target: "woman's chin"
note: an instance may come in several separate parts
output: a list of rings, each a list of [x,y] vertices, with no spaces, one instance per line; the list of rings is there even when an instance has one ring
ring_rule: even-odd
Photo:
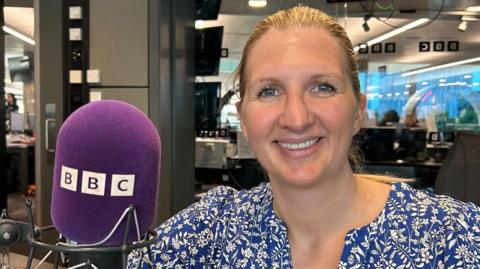
[[[307,188],[311,187],[316,184],[318,184],[321,180],[319,176],[317,177],[313,177],[312,174],[300,173],[296,172],[298,173],[286,174],[280,178],[275,179],[279,181],[280,185],[285,185],[289,187],[302,188]]]

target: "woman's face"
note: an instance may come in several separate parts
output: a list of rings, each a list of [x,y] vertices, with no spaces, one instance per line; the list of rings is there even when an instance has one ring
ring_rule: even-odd
[[[242,103],[238,105],[242,129],[259,161],[269,174],[270,180],[300,186],[308,186],[320,182],[322,178],[339,176],[346,169],[350,169],[348,162],[348,153],[353,135],[359,130],[364,107],[364,98],[357,102],[348,76],[343,65],[344,59],[341,49],[336,40],[324,29],[291,27],[283,30],[272,29],[265,33],[252,47],[246,63],[244,76],[245,92]]]
[[[12,96],[8,94],[7,96],[6,94],[6,101],[9,103],[13,103],[13,97]]]

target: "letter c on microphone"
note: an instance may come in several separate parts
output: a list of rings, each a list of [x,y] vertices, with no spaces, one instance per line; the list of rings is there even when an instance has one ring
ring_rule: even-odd
[[[81,192],[90,195],[105,196],[107,174],[103,173],[88,171],[82,171],[81,184]],[[111,177],[110,196],[119,196],[117,197],[133,196],[134,192],[135,178],[135,174],[112,174]],[[62,165],[60,187],[64,189],[76,192],[77,190],[79,175],[79,170],[77,169]]]

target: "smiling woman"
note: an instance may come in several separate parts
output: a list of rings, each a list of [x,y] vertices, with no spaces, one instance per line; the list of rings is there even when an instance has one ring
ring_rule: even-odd
[[[414,190],[404,183],[393,183],[394,179],[388,177],[354,174],[350,165],[349,156],[352,138],[359,130],[365,108],[365,98],[360,92],[356,60],[352,45],[342,28],[332,19],[317,9],[300,6],[278,12],[263,20],[254,30],[246,44],[235,79],[239,83],[241,100],[237,105],[242,129],[260,163],[268,174],[269,182],[247,191],[237,191],[224,187],[213,189],[200,201],[178,214],[158,228],[159,238],[152,251],[153,264],[161,268],[319,268],[434,268],[450,267],[472,268],[480,266],[480,209],[475,205],[462,203],[444,196],[435,196]],[[138,262],[138,255],[131,255],[131,264]]]

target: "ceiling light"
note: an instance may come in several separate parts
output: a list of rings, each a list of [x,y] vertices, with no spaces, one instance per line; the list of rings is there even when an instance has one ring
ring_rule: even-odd
[[[480,11],[480,6],[471,6],[465,9],[467,10],[465,11],[478,12]]]
[[[248,3],[249,6],[255,8],[261,8],[266,6],[267,4],[267,0],[249,0]]]
[[[458,30],[462,32],[465,32],[467,28],[468,24],[467,26],[467,21],[461,21],[459,25],[458,26]]]
[[[464,21],[480,21],[480,17],[476,16],[467,15],[463,15],[462,17],[461,15],[461,20]]]
[[[425,81],[421,83],[423,85],[427,85],[429,83]]]
[[[31,38],[11,28],[7,26],[3,26],[2,29],[7,33],[11,34],[11,35],[16,37],[32,45],[35,45],[35,41]]]
[[[204,27],[204,21],[202,20],[195,20],[195,29],[203,29]]]
[[[465,80],[466,79],[470,79],[472,76],[468,74],[466,75],[464,75]]]
[[[440,65],[430,67],[422,69],[419,69],[414,71],[408,72],[401,74],[402,77],[409,76],[416,74],[427,72],[440,69],[456,66],[480,61],[480,57],[475,57],[477,58],[472,58],[464,60],[458,61]]]
[[[389,32],[371,40],[365,43],[369,46],[373,44],[379,43],[383,41],[399,34],[416,27],[425,23],[430,20],[427,18],[421,18],[410,23],[395,29],[395,30]],[[359,50],[359,45],[354,48],[355,52]]]

